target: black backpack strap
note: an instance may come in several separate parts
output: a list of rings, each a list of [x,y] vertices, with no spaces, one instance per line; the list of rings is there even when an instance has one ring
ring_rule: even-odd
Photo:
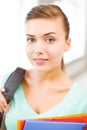
[[[5,96],[5,97],[7,101],[8,104],[12,99],[15,92],[18,86],[23,78],[25,71],[24,69],[20,68],[16,68],[16,70],[12,72],[10,76],[8,78],[6,82],[4,87],[6,91],[2,94]]]
[[[4,87],[6,91],[4,92],[3,93],[3,94],[5,97],[7,101],[8,104],[12,99],[17,88],[21,81],[22,81],[25,71],[24,69],[17,67],[19,68],[15,68],[17,69],[11,73],[11,74],[8,78],[6,82]],[[0,125],[1,127],[2,117],[3,119],[3,115],[1,112],[0,115]]]

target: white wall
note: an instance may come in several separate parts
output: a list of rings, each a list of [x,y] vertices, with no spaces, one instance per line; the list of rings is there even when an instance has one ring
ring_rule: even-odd
[[[0,1],[0,74],[5,73],[3,72],[8,71],[13,68],[17,65],[18,67],[18,62],[19,58],[18,54],[19,50],[20,34],[19,31],[20,33],[20,25],[19,21],[20,13],[20,4],[18,0],[13,0],[5,1],[7,0],[4,0]]]

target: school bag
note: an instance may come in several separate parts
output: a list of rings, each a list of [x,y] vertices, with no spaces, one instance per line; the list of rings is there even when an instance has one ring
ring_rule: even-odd
[[[6,91],[4,92],[3,93],[4,97],[6,98],[7,104],[11,102],[9,101],[11,101],[16,90],[18,86],[22,80],[25,72],[25,69],[21,68],[22,67],[17,67],[10,75],[7,80],[4,87]],[[0,111],[0,129],[1,127],[4,113],[1,113]]]

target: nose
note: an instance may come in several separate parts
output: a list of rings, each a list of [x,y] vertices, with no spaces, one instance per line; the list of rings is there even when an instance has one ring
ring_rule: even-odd
[[[34,52],[38,54],[40,54],[44,53],[45,47],[44,43],[40,41],[37,41],[36,46],[35,44]]]

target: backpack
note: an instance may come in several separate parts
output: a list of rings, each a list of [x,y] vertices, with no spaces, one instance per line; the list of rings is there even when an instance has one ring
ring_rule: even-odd
[[[4,87],[6,91],[4,92],[3,93],[4,97],[6,98],[7,104],[11,102],[9,101],[11,101],[16,90],[18,86],[22,80],[24,76],[25,72],[25,70],[23,68],[17,67],[10,75],[7,80],[4,86]],[[0,129],[1,127],[4,113],[1,113],[0,111]]]

